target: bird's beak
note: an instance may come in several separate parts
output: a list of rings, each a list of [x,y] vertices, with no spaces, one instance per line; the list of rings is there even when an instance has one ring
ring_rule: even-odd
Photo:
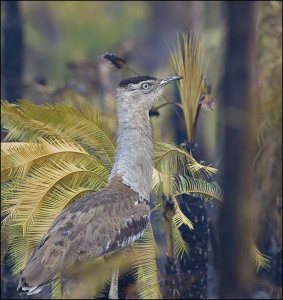
[[[172,82],[173,81],[179,80],[183,78],[184,77],[178,76],[174,76],[164,79],[162,79],[159,84],[160,85],[164,86]]]

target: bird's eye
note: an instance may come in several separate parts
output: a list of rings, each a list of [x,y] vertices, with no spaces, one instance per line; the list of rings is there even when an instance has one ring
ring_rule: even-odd
[[[143,89],[146,90],[150,88],[150,84],[146,83],[145,82],[142,86]]]

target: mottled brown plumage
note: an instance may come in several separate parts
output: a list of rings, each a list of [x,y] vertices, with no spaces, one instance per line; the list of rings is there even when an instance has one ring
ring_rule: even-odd
[[[70,267],[78,262],[83,262],[124,247],[130,244],[140,237],[146,228],[149,219],[150,209],[147,201],[140,201],[139,195],[124,184],[123,185],[121,177],[115,177],[108,186],[99,192],[90,194],[73,203],[69,206],[57,217],[48,231],[40,243],[34,250],[32,255],[22,275],[18,288],[38,287],[46,284],[53,279],[57,272],[61,271],[66,267]]]

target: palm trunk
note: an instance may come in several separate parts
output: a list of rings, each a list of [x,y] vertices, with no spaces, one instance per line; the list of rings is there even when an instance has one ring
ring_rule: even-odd
[[[164,206],[164,211],[163,215],[165,220],[166,228],[166,251],[165,274],[165,280],[164,299],[179,299],[180,293],[180,285],[181,283],[179,279],[179,275],[178,260],[174,256],[173,228],[173,217],[175,212],[174,203],[172,198],[163,196]]]
[[[180,229],[183,239],[189,244],[189,255],[184,254],[180,262],[181,292],[181,299],[207,299],[207,283],[208,261],[208,242],[209,226],[207,209],[202,199],[200,198],[187,195],[183,195],[180,203],[180,207],[185,216],[193,222],[194,226],[194,230],[192,231],[186,226],[182,226]],[[196,132],[200,113],[201,105],[198,105],[197,114],[192,129],[192,139],[187,146],[193,149],[186,149],[193,152],[196,152],[195,144]]]
[[[184,256],[180,261],[181,277],[181,299],[207,299],[207,277],[208,255],[208,216],[207,211],[202,199],[186,195],[185,195],[180,202],[182,212],[193,222],[195,230],[191,231],[185,226],[180,227],[183,239],[189,244],[189,254]]]

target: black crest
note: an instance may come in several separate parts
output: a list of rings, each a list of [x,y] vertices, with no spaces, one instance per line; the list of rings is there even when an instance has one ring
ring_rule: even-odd
[[[139,77],[134,77],[122,80],[119,84],[119,87],[125,87],[130,84],[136,84],[143,81],[150,80],[156,80],[156,78],[155,77],[147,76],[137,76]]]

